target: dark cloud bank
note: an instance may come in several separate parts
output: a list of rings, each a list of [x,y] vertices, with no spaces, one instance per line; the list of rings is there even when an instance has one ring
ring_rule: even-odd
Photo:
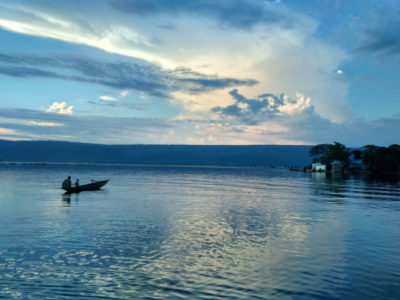
[[[133,14],[137,16],[145,16],[157,14],[181,14],[198,15],[218,20],[220,24],[240,28],[248,29],[257,24],[262,23],[266,24],[277,23],[287,26],[293,25],[293,17],[289,18],[287,14],[280,12],[276,5],[271,1],[247,0],[193,0],[189,1],[179,0],[111,0],[110,3],[112,7],[122,12]]]
[[[382,24],[375,28],[371,28],[365,31],[367,37],[363,44],[357,49],[360,51],[372,53],[379,53],[393,55],[400,55],[400,19],[390,20],[384,20]]]
[[[216,76],[210,76],[184,69],[165,70],[158,66],[136,59],[128,59],[113,61],[99,61],[87,57],[77,56],[62,56],[58,55],[48,56],[36,56],[25,54],[12,54],[0,53],[0,74],[16,77],[38,77],[51,78],[75,81],[97,84],[122,90],[134,90],[146,93],[153,96],[167,98],[171,92],[182,91],[189,93],[198,93],[235,86],[247,86],[256,84],[258,82],[252,79],[220,78]]]

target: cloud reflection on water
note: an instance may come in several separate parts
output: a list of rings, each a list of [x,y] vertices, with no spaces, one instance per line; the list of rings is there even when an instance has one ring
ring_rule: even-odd
[[[399,186],[377,186],[356,177],[328,177],[323,174],[307,174],[278,169],[239,168],[141,167],[53,166],[32,167],[0,169],[1,194],[0,201],[0,284],[10,288],[0,290],[0,295],[21,297],[27,294],[39,298],[50,296],[125,298],[146,297],[154,298],[177,297],[183,298],[220,297],[245,299],[294,297],[317,298],[345,298],[354,292],[361,297],[372,296],[390,296],[388,287],[396,285],[400,267],[397,250],[400,243],[397,232],[399,201],[376,201],[382,196],[395,198],[400,192]],[[106,172],[112,180],[104,192],[79,194],[79,201],[73,197],[68,208],[60,198],[61,191],[51,187],[67,173],[81,174],[80,178],[97,178]],[[12,184],[16,179],[26,181],[23,187]],[[20,197],[29,193],[31,197]]]

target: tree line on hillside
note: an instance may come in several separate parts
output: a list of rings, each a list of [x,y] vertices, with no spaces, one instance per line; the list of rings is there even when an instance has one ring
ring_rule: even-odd
[[[188,145],[109,145],[78,143],[55,141],[8,141],[0,140],[0,161],[7,162],[27,162],[84,163],[149,164],[194,165],[252,166],[279,166],[304,165],[308,163],[310,159],[308,153],[312,146],[268,145]]]
[[[313,157],[313,162],[318,162],[329,165],[336,161],[342,163],[344,170],[352,170],[352,166],[357,166],[357,161],[363,164],[358,164],[359,168],[357,170],[361,169],[376,173],[400,173],[400,145],[394,144],[386,147],[371,145],[367,145],[358,149],[350,149],[338,142],[334,142],[333,144],[319,144],[313,147],[309,150],[309,154]]]

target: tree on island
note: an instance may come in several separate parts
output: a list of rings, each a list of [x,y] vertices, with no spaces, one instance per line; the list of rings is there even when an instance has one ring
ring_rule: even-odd
[[[344,163],[348,160],[350,155],[350,151],[344,145],[340,143],[335,141],[333,144],[320,144],[315,146],[310,149],[309,153],[313,158],[313,162],[319,162],[328,163],[336,160],[341,162]]]
[[[376,173],[400,173],[400,145],[394,144],[388,147],[383,147],[372,145],[367,145],[363,147],[364,149],[362,157],[363,162],[367,164],[370,171]]]

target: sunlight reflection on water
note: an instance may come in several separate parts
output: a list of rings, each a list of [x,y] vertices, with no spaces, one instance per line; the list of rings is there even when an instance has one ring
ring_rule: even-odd
[[[362,176],[330,176],[323,174],[307,174],[278,169],[243,168],[54,166],[0,166],[0,297],[48,299],[73,297],[84,298],[130,299],[135,298],[164,299],[168,297],[213,299],[328,298],[399,298],[400,256],[398,252],[400,244],[400,186],[396,183],[385,183],[365,180]],[[111,178],[109,184],[101,191],[64,196],[58,187],[63,178],[69,174],[83,182],[98,179]]]

